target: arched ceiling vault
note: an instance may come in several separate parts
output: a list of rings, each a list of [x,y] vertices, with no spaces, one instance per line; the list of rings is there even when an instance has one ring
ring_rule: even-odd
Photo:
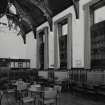
[[[8,19],[8,20],[12,20],[14,24],[20,27],[20,32],[19,31],[18,36],[20,33],[22,37],[24,41],[25,44],[26,42],[26,34],[31,31],[35,31],[34,32],[35,35],[36,27],[37,27],[43,23],[43,22],[48,21],[50,28],[51,32],[52,30],[52,17],[54,16],[65,9],[72,5],[74,5],[74,9],[76,14],[76,18],[79,18],[79,0],[0,0],[0,17],[3,17],[1,16],[6,15]],[[16,14],[15,14],[10,10],[11,4],[15,7],[16,10]],[[11,27],[11,23],[10,21],[10,25]]]

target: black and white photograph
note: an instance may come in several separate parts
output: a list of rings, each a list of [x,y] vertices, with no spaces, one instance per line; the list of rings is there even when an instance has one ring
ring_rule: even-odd
[[[0,105],[105,105],[105,0],[0,0]]]

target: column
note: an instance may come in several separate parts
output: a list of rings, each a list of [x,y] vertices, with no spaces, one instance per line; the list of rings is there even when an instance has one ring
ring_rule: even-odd
[[[49,40],[48,27],[47,27],[45,28],[44,29],[45,38],[44,49],[44,69],[48,69],[49,67]]]
[[[67,69],[71,69],[72,67],[72,14],[69,14],[68,17],[68,29],[67,42]]]
[[[58,36],[58,25],[55,21],[54,28],[54,68],[56,69],[60,68],[59,57],[59,44],[58,39],[59,41]]]

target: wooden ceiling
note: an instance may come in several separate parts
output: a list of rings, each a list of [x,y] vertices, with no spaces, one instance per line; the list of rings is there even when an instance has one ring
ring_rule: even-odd
[[[72,1],[73,0],[48,0],[50,9],[52,10],[53,14],[54,15],[55,15],[62,11],[68,7],[73,4]]]
[[[26,1],[28,0],[23,0],[19,1],[21,0],[16,0],[19,4],[31,17],[34,21],[34,26],[36,27],[40,25],[47,20],[46,18],[39,9],[40,8],[35,7],[35,6],[28,2]],[[73,0],[48,0],[48,7],[52,12],[52,18],[54,16],[65,9],[73,4],[72,1]]]
[[[34,23],[35,26],[39,26],[41,24],[45,21],[46,21],[46,17],[44,16],[43,15],[41,11],[36,7],[29,2],[27,2],[31,0],[16,0],[17,2],[20,6],[21,8],[22,6],[22,9],[26,11],[31,17],[32,19],[33,17]],[[71,5],[72,5],[72,0],[48,0],[48,6],[49,8],[52,12],[52,16],[54,16],[65,9]],[[1,0],[0,3],[1,1],[0,6],[0,13],[2,13],[6,10],[7,2],[9,0]],[[15,0],[11,0],[9,1],[13,1]]]
[[[21,34],[22,34],[23,39],[25,40],[25,36],[29,31],[34,30],[34,34],[35,32],[36,27],[40,25],[47,20],[48,20],[50,26],[50,30],[52,26],[51,25],[52,23],[51,18],[60,12],[72,5],[73,5],[74,2],[72,1],[80,1],[78,0],[0,0],[0,14],[2,14],[6,12],[11,13],[7,10],[6,10],[8,6],[7,5],[8,3],[6,2],[12,2],[15,7],[18,13],[17,15],[11,14],[13,15],[8,15],[8,17],[14,19],[12,20],[16,22],[17,25],[19,23],[20,27],[22,30]],[[44,1],[45,3],[46,1],[46,7],[44,3],[44,5],[45,7],[42,6]],[[20,16],[22,18],[21,21],[19,20]],[[39,6],[38,8],[37,4],[38,2],[41,2],[38,4]],[[32,26],[29,25],[31,24]],[[42,5],[39,5],[40,4]],[[43,8],[40,8],[41,7]],[[18,23],[17,22],[18,20]]]

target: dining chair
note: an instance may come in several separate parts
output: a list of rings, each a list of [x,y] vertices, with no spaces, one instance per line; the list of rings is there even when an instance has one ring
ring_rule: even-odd
[[[28,95],[28,91],[27,90],[28,86],[24,81],[20,80],[19,79],[16,83],[17,88],[16,91],[16,102],[20,101],[18,102],[21,103],[21,99],[24,97],[27,97]]]
[[[55,85],[54,87],[57,91],[58,95],[61,95],[62,86],[59,85]]]
[[[31,96],[26,96],[28,97],[22,97],[21,99],[22,105],[28,103],[32,103],[32,101],[34,105],[35,105],[35,98]]]
[[[62,86],[58,85],[55,85],[54,87],[57,91],[57,97],[59,105],[60,105],[60,101],[61,97]]]
[[[26,95],[24,95],[23,89],[19,94],[20,94],[20,99],[19,104],[22,103],[22,105],[26,104],[27,103],[33,103],[35,105],[36,98],[32,96],[32,93],[31,95],[29,90],[28,92],[28,88],[24,90],[24,91],[27,90],[25,91],[29,93]]]
[[[41,88],[42,87],[38,84],[34,85],[31,85],[29,90],[31,91],[27,94],[31,94],[33,96],[37,96],[38,92],[36,91],[39,91]]]
[[[39,103],[41,103],[41,105],[48,105],[49,103],[49,105],[53,104],[57,105],[57,90],[55,89],[50,89],[48,90],[47,90],[43,92],[42,93],[39,100]]]
[[[3,99],[3,93],[4,95],[3,91],[0,90],[0,105],[1,105],[2,97]]]
[[[12,88],[14,89],[7,89],[6,91],[6,95],[7,97],[11,97],[15,100],[16,100],[16,96],[15,98],[16,92],[16,88]]]
[[[28,87],[29,93],[27,93],[33,97],[35,97],[35,104],[38,105],[38,101],[40,96],[41,89],[42,89],[40,85],[38,84],[34,85],[31,85],[29,89]]]

